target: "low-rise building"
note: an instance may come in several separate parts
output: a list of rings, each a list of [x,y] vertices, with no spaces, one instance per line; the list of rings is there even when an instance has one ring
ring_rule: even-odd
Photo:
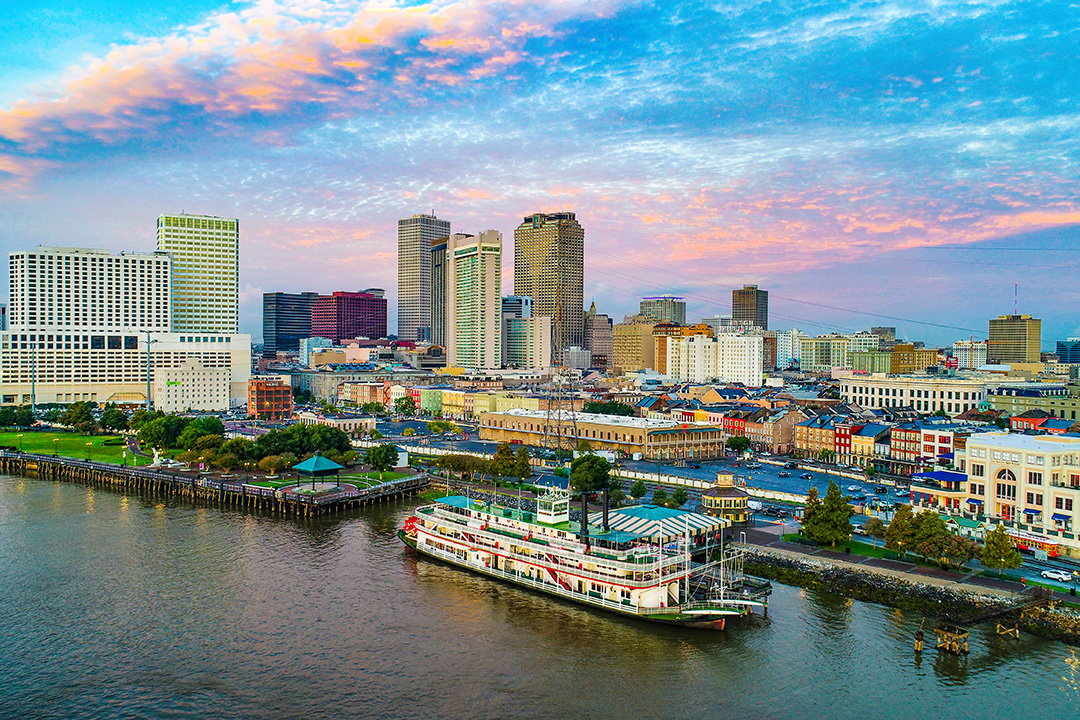
[[[228,410],[230,405],[231,371],[226,367],[208,367],[195,358],[188,358],[180,366],[154,368],[153,408],[169,413],[193,411],[200,412],[218,412]]]
[[[702,492],[702,503],[705,513],[723,518],[732,524],[746,524],[750,519],[750,513],[748,505],[749,496],[748,492],[736,486],[734,475],[729,473],[718,473],[716,483],[713,487],[707,489]]]
[[[293,414],[293,402],[292,387],[282,376],[252,377],[248,383],[248,417],[271,421],[278,421],[291,418]]]
[[[1020,385],[991,388],[988,392],[986,400],[992,409],[1002,411],[1013,417],[1032,410],[1042,411],[1059,418],[1071,420],[1078,420],[1077,414],[1080,409],[1080,386],[1053,384],[1032,383]]]
[[[926,375],[891,375],[878,373],[870,376],[855,375],[839,379],[841,399],[868,409],[888,407],[912,407],[919,412],[928,414],[942,411],[953,417],[978,406],[986,397],[987,378],[973,377]]]
[[[348,434],[360,434],[369,433],[376,428],[376,418],[370,417],[347,414],[332,414],[309,411],[305,411],[296,414],[297,421],[301,424],[308,425],[323,425],[339,429]]]
[[[639,452],[644,458],[667,460],[711,459],[723,456],[725,437],[721,429],[715,425],[686,423],[668,420],[594,414],[550,413],[530,410],[518,409],[505,412],[485,412],[478,415],[480,439],[498,442],[510,442],[542,447],[552,422],[551,433],[560,428],[561,435],[571,438],[575,445],[580,440],[587,440],[594,449],[623,452],[629,456]]]

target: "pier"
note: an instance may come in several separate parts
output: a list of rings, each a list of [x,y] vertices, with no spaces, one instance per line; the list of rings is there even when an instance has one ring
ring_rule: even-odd
[[[148,467],[130,467],[70,458],[2,450],[0,454],[0,472],[4,473],[113,489],[160,495],[216,504],[223,507],[248,509],[297,517],[319,516],[388,502],[415,495],[431,484],[431,477],[426,474],[392,480],[365,488],[360,488],[344,483],[335,491],[312,495],[298,493],[288,488],[272,488],[256,486],[233,480],[198,474],[185,474],[164,468]]]

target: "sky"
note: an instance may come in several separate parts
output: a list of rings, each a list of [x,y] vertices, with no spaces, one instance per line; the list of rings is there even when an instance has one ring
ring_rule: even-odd
[[[501,230],[504,235],[504,294],[512,290],[512,233],[525,214],[573,210],[585,228],[585,299],[619,321],[644,294],[675,293],[687,298],[689,320],[730,311],[731,289],[752,282],[770,291],[770,327],[816,333],[895,325],[900,336],[938,345],[987,334],[987,318],[1017,310],[1042,318],[1044,349],[1080,331],[1076,253],[1080,246],[1080,6],[1067,0],[1010,3],[1002,0],[641,2],[610,0],[441,0],[427,3],[381,0],[75,0],[5,0],[0,9],[0,245],[6,253],[42,245],[152,250],[157,214],[180,211],[236,217],[241,221],[241,330],[260,337],[262,292],[388,289],[391,329],[396,323],[396,220],[432,209],[457,231]]]

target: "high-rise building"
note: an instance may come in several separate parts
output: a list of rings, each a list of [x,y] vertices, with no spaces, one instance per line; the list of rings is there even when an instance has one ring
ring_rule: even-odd
[[[212,332],[229,334],[238,332],[239,280],[239,219],[200,215],[163,215],[157,218],[157,250],[172,253],[172,329],[176,332]]]
[[[1072,364],[1076,363],[1080,363],[1080,338],[1068,338],[1066,341],[1059,340],[1056,344],[1056,355],[1059,362]]]
[[[515,231],[514,294],[533,297],[533,315],[551,317],[553,325],[553,351],[561,358],[563,348],[582,345],[583,339],[583,266],[584,230],[572,212],[538,213],[525,217]]]
[[[418,338],[428,340],[432,343],[441,347],[445,347],[446,341],[447,306],[446,297],[446,282],[447,236],[432,240],[430,257],[431,273],[430,330],[429,336]]]
[[[438,219],[435,215],[420,214],[398,220],[398,339],[413,341],[431,339],[431,305],[432,301],[431,266],[433,241],[450,235],[450,222]]]
[[[670,375],[671,364],[676,361],[677,343],[680,338],[699,335],[713,337],[715,335],[711,326],[703,324],[685,326],[672,323],[657,323],[652,330],[655,346],[655,363],[654,368],[658,373]]]
[[[545,316],[533,317],[516,317],[504,315],[504,352],[503,363],[508,367],[520,369],[545,368],[551,365],[551,319]]]
[[[589,350],[592,355],[592,367],[605,371],[611,363],[613,352],[613,324],[611,318],[605,314],[596,313],[595,303],[591,303],[590,310],[585,313],[583,330],[584,348]]]
[[[973,370],[987,364],[987,341],[961,340],[953,343],[953,355],[956,361],[956,365],[958,370]]]
[[[502,298],[502,312],[504,319],[511,318],[528,318],[533,316],[532,308],[533,304],[532,298],[528,296],[514,295],[509,295]]]
[[[782,371],[799,365],[801,354],[800,340],[805,336],[798,328],[787,331],[776,331],[776,367]]]
[[[882,350],[891,350],[895,344],[896,340],[896,327],[881,326],[879,327],[871,327],[870,332],[880,338],[879,348]]]
[[[502,363],[502,324],[501,268],[502,236],[497,230],[484,230],[476,236],[458,233],[449,236],[447,246],[446,282],[447,310],[446,348],[448,365],[470,368],[499,368]]]
[[[275,358],[278,352],[298,352],[300,339],[311,336],[312,311],[319,294],[314,292],[295,293],[269,292],[263,294],[263,358]]]
[[[312,355],[320,349],[333,347],[333,343],[329,338],[321,337],[311,337],[307,338],[302,338],[299,343],[299,354],[298,361],[301,366],[310,368]]]
[[[668,365],[664,372],[677,380],[692,382],[717,381],[727,383],[741,383],[749,387],[759,387],[762,383],[764,358],[763,353],[763,335],[759,332],[748,334],[723,333],[715,337],[709,334],[701,334],[670,336],[664,338],[668,347]]]
[[[661,322],[676,323],[682,325],[686,323],[686,303],[682,297],[671,295],[660,295],[642,298],[639,304],[639,315],[654,319]]]
[[[8,328],[8,307],[6,303],[0,303],[0,331],[6,331]]]
[[[311,336],[328,338],[335,344],[347,339],[360,338],[376,339],[385,337],[387,333],[387,303],[380,290],[367,290],[360,292],[335,292],[330,295],[322,295],[318,297],[312,309],[311,322]]]
[[[1007,364],[1012,363],[1038,363],[1041,359],[1041,320],[1027,315],[1002,315],[989,321],[988,345],[987,352],[990,362]]]
[[[741,289],[732,290],[732,317],[734,323],[747,323],[764,330],[768,330],[768,291],[758,289],[757,285],[746,285]]]
[[[593,366],[591,352],[587,349],[575,346],[562,349],[562,364],[567,367],[579,370],[586,370]]]
[[[0,334],[0,404],[93,402],[146,403],[149,397],[166,409],[226,410],[230,401],[242,402],[250,369],[250,336],[202,331],[196,334],[170,332],[173,309],[173,259],[167,252],[114,254],[103,250],[63,248],[42,248],[10,254],[11,330]]]
[[[639,315],[625,317],[623,321],[613,327],[613,349],[612,372],[619,374],[639,371],[655,367],[655,345],[653,337],[653,329],[657,322],[651,318]]]

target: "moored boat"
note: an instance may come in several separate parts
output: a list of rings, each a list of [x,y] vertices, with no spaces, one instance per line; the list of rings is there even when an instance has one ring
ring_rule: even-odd
[[[642,506],[610,511],[606,527],[585,526],[569,520],[569,492],[555,487],[537,499],[535,512],[453,495],[419,508],[398,533],[403,542],[420,553],[478,573],[600,609],[645,620],[699,628],[724,629],[728,619],[766,610],[771,587],[768,582],[743,575],[744,552],[723,545],[721,534],[727,521],[707,515],[653,506]]]

